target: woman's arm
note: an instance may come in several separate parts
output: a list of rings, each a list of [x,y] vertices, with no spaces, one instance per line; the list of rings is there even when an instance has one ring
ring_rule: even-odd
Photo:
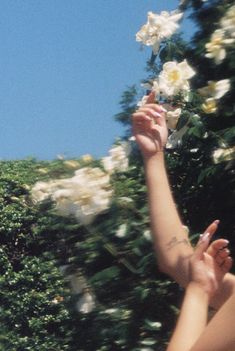
[[[174,202],[173,196],[171,192],[166,170],[163,153],[157,153],[151,157],[144,157],[146,179],[148,191],[148,195],[150,218],[155,250],[159,267],[163,272],[169,275],[183,287],[186,287],[189,281],[189,259],[193,253],[193,249],[188,238],[188,234],[184,229]],[[223,276],[223,282],[218,290],[210,302],[210,305],[217,309],[221,307],[230,296],[235,293],[235,276],[229,273]],[[212,243],[207,252],[213,257],[220,259],[221,249],[227,245],[225,240],[220,239]],[[218,221],[214,221],[205,231],[210,233],[211,238],[218,228]],[[214,269],[220,271],[220,261]]]
[[[189,351],[196,342],[206,327],[208,314],[208,308],[209,298],[207,293],[197,285],[192,282],[187,286],[183,303],[178,321],[174,332],[170,342],[168,346],[167,351]],[[201,351],[205,351],[205,349],[201,349]]]
[[[164,154],[161,152],[154,155],[148,158],[144,158],[145,166],[146,181],[148,190],[148,199],[149,205],[151,226],[155,249],[160,270],[170,275],[182,286],[186,286],[188,282],[188,265],[189,257],[193,254],[193,249],[188,239],[188,234],[184,228],[177,211],[170,188],[166,171],[164,158]]]
[[[195,344],[188,350],[191,351],[235,351],[235,335],[234,331],[235,321],[235,294],[233,294],[221,308],[212,319],[207,326]],[[181,351],[181,349],[176,350]]]
[[[168,133],[162,108],[154,103],[155,99],[154,93],[150,93],[147,104],[138,110],[132,115],[133,127],[133,133],[139,146],[144,159],[146,179],[148,190],[148,196],[152,231],[158,263],[161,270],[169,275],[177,281],[180,285],[185,286],[188,284],[189,278],[188,266],[189,258],[193,253],[193,249],[188,239],[188,235],[183,228],[170,188],[165,165],[163,152],[167,139]],[[212,305],[217,308],[221,306],[231,295],[235,290],[235,277],[230,274],[226,274],[219,290],[212,301]],[[215,222],[206,229],[213,235],[217,228],[217,223]],[[210,253],[214,251],[214,244],[208,249]],[[225,245],[221,241],[219,245]]]
[[[214,261],[212,257],[206,254],[206,250],[209,244],[209,235],[205,234],[201,240],[200,240],[190,261],[190,276],[191,282],[188,284],[179,318],[175,330],[168,346],[167,351],[215,351],[219,344],[218,351],[231,351],[235,349],[231,348],[226,348],[225,345],[230,345],[232,341],[232,336],[233,324],[229,324],[225,322],[225,318],[229,313],[229,310],[224,306],[222,314],[218,312],[219,317],[215,317],[218,322],[210,322],[214,324],[214,328],[210,326],[206,327],[209,301],[220,285],[220,277],[213,274],[213,269]],[[218,323],[220,323],[220,327],[224,329],[227,328],[227,336],[229,340],[224,339],[224,335],[219,337],[211,335],[211,330],[217,328],[217,334],[219,334],[219,327]],[[225,259],[223,267],[224,271],[230,270],[232,259],[228,256]],[[230,314],[234,314],[235,311],[233,306],[233,311],[230,309]],[[217,337],[217,343],[212,341]],[[230,301],[229,303],[230,307],[232,307]],[[213,343],[214,347],[210,347]]]

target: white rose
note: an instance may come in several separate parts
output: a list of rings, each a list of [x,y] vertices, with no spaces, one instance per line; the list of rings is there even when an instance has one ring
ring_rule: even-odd
[[[179,27],[178,21],[183,17],[182,13],[176,11],[170,12],[162,11],[159,15],[152,12],[148,12],[148,19],[146,24],[141,27],[140,31],[136,35],[136,40],[143,43],[143,44],[148,46],[152,46],[154,54],[158,52],[160,45],[161,41],[165,39],[170,37]]]
[[[235,37],[235,6],[233,5],[234,6],[230,7],[224,17],[222,18],[220,23],[222,28],[227,32],[233,37]]]
[[[234,147],[228,148],[220,148],[215,150],[212,155],[213,161],[216,165],[217,164],[224,161],[229,161],[235,159],[235,145]]]
[[[177,131],[176,130],[169,136],[166,146],[167,149],[177,148],[176,147],[181,144],[184,134],[188,131],[189,128],[186,124],[185,126],[181,128],[181,129]]]
[[[203,104],[202,103],[202,108],[205,113],[207,114],[211,114],[216,112],[217,110],[217,101],[213,98],[208,98],[208,100],[207,98]]]
[[[189,91],[190,88],[188,80],[195,75],[195,71],[189,66],[186,60],[185,60],[180,63],[179,63],[172,61],[167,62],[163,65],[163,69],[160,74],[159,77],[159,87],[161,92],[166,96],[172,96],[182,91]]]
[[[166,119],[167,127],[170,129],[176,129],[177,124],[180,116],[181,114],[181,108],[176,108],[176,109],[171,111],[167,111],[166,115]]]
[[[86,314],[92,312],[95,306],[95,303],[93,295],[89,292],[85,292],[81,298],[79,300],[76,305],[77,310],[82,313]]]
[[[115,236],[119,238],[121,238],[125,237],[127,230],[127,224],[125,223],[123,224],[121,224],[116,232]]]
[[[219,99],[227,93],[230,89],[231,84],[229,79],[223,79],[225,80],[215,81],[208,81],[208,85],[202,88],[198,89],[199,94],[200,94],[205,97],[211,97],[215,99]]]
[[[207,52],[205,56],[209,58],[213,58],[214,59],[216,64],[220,64],[224,59],[226,56],[226,52],[225,47],[230,44],[234,43],[234,39],[226,38],[224,29],[217,29],[212,35],[210,39],[210,42],[205,45]]]
[[[127,143],[123,143],[123,144],[116,146],[115,146],[109,150],[109,152],[110,156],[109,156],[102,158],[102,163],[105,170],[110,174],[111,174],[116,171],[121,172],[127,171],[129,163],[128,156],[130,150],[129,149],[129,144]]]

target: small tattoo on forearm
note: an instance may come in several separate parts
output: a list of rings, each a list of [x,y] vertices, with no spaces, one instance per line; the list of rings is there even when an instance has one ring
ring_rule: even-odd
[[[167,245],[167,250],[169,250],[176,246],[180,244],[190,245],[189,241],[186,238],[182,239],[177,239],[177,237],[175,236],[167,243],[166,247]]]

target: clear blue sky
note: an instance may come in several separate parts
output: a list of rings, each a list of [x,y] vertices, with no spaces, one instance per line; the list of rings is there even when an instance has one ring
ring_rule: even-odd
[[[41,159],[53,159],[59,154],[65,154],[66,158],[77,157],[89,153],[96,157],[105,156],[116,137],[123,135],[123,127],[113,119],[113,115],[119,112],[118,102],[122,93],[128,85],[139,82],[145,76],[144,69],[145,63],[150,54],[150,49],[139,50],[140,44],[135,42],[135,34],[146,21],[147,11],[175,10],[179,1],[135,0],[1,0],[0,6],[0,159],[20,159],[31,156]],[[192,26],[186,22],[187,31],[192,30]]]

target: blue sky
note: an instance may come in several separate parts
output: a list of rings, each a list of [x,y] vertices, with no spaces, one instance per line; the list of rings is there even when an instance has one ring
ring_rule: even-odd
[[[41,159],[53,159],[59,154],[63,154],[68,158],[77,157],[88,153],[96,157],[105,156],[116,137],[123,135],[123,127],[113,119],[114,114],[120,112],[118,104],[121,95],[128,85],[138,83],[146,75],[144,71],[145,63],[150,54],[150,49],[139,51],[140,45],[135,40],[135,34],[146,21],[147,11],[175,10],[179,1],[135,0],[1,0],[0,6],[0,159],[20,159],[32,156]],[[184,26],[188,32],[192,31],[192,27],[187,21]]]

